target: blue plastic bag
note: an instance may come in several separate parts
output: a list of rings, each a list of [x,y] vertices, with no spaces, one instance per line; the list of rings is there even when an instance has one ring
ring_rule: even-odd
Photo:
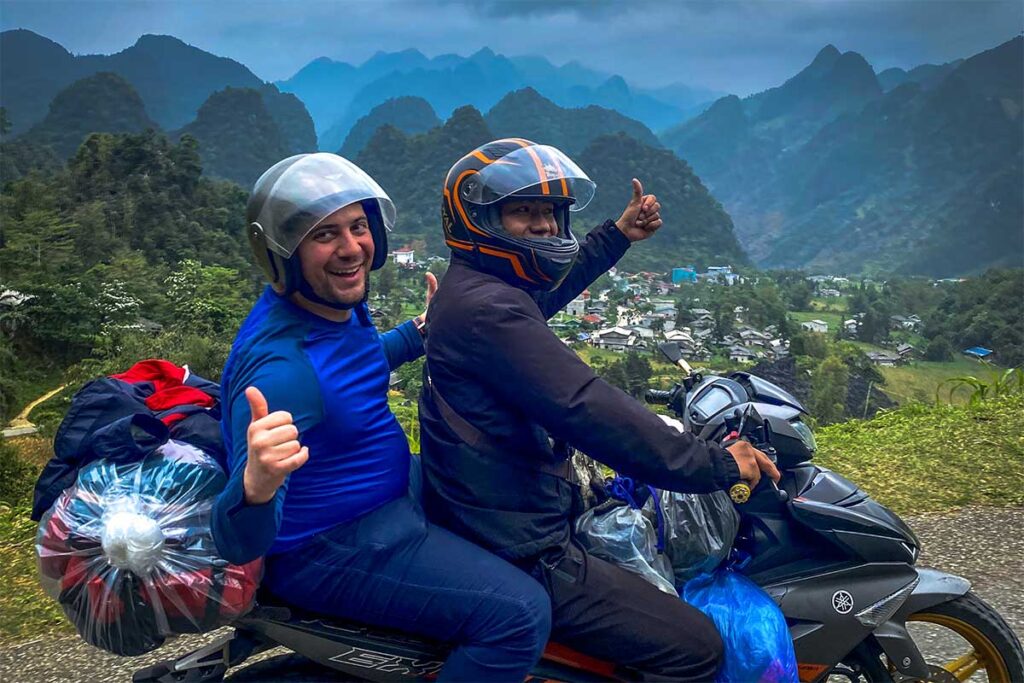
[[[726,567],[709,574],[703,574],[692,579],[683,586],[682,597],[686,602],[700,610],[715,623],[725,646],[724,661],[715,680],[720,683],[747,683],[757,681],[764,683],[796,683],[798,679],[797,664],[790,634],[782,612],[770,597],[749,579],[733,569]]]

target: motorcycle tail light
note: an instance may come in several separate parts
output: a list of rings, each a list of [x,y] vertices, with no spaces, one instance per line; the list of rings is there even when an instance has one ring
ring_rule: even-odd
[[[855,615],[858,621],[867,627],[873,629],[890,619],[911,594],[918,583],[919,579],[915,579],[902,588],[878,601]]]

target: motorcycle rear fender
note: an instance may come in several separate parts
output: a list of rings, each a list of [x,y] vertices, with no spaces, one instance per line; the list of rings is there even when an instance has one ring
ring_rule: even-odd
[[[872,634],[892,663],[902,674],[923,679],[928,677],[928,667],[918,648],[906,629],[905,622],[911,614],[948,601],[966,594],[971,586],[970,582],[963,578],[933,569],[917,568],[919,579],[918,583],[911,594],[890,620],[878,626]]]

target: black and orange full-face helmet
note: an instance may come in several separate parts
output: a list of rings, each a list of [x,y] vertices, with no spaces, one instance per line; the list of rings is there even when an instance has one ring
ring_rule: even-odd
[[[446,241],[456,257],[467,259],[480,269],[525,289],[548,290],[556,288],[569,272],[579,251],[579,244],[570,228],[570,213],[583,209],[593,197],[596,186],[570,158],[556,148],[517,138],[507,138],[482,145],[459,160],[449,171],[445,181],[442,204],[442,220]],[[542,200],[554,204],[558,233],[552,237],[516,237],[502,228],[501,203],[514,200]]]

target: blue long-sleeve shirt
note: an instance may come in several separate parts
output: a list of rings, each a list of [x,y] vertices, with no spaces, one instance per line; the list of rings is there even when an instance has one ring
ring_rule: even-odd
[[[211,527],[218,549],[226,560],[237,563],[299,547],[316,534],[361,515],[407,493],[410,455],[406,438],[386,400],[390,370],[423,354],[422,338],[410,321],[382,335],[371,325],[360,322],[369,315],[356,315],[340,323],[317,316],[276,295],[268,286],[239,330],[222,377],[222,428],[230,471],[229,483],[215,503]],[[266,396],[270,412],[283,409],[291,413],[302,445],[309,448],[309,461],[288,476],[271,501],[257,506],[244,503],[243,475],[247,458],[247,430],[252,418],[244,390],[254,385]]]

